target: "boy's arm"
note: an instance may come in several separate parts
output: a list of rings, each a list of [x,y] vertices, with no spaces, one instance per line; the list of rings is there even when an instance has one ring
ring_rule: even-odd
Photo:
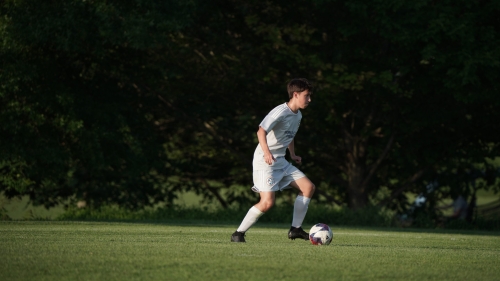
[[[271,153],[267,143],[267,137],[266,139],[267,133],[263,128],[259,126],[259,130],[257,131],[257,135],[259,143],[264,153],[264,158],[265,162],[269,165],[271,165],[274,160],[275,162],[275,159],[273,155]]]
[[[301,157],[296,155],[295,156],[294,146],[294,142],[293,138],[291,142],[288,146],[288,149],[290,153],[290,156],[292,160],[299,164],[301,163]]]

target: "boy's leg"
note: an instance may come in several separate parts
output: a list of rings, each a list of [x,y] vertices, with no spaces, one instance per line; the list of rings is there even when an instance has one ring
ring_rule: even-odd
[[[299,195],[310,198],[312,198],[313,195],[315,191],[315,186],[307,177],[303,177],[296,180],[292,181],[289,185],[299,190]]]
[[[309,203],[313,195],[315,190],[315,186],[307,177],[303,177],[294,181],[289,184],[300,191],[295,201],[294,206],[292,225],[288,235],[290,239],[300,238],[308,240],[308,233],[304,232],[301,227],[304,219],[307,212]]]
[[[259,193],[260,197],[260,201],[254,206],[257,208],[262,212],[264,213],[266,212],[274,205],[275,201],[275,192],[273,191],[264,191]]]
[[[260,192],[260,200],[257,204],[250,208],[243,220],[238,228],[235,233],[233,233],[231,241],[234,242],[245,242],[244,233],[252,226],[256,223],[258,219],[274,205],[275,197],[275,192]]]

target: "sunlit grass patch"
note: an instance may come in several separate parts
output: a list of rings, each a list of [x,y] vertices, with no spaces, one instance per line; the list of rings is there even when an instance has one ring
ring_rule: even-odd
[[[286,236],[288,226],[283,224],[259,224],[247,232],[247,243],[230,243],[230,236],[237,225],[198,223],[160,223],[52,222],[0,222],[0,255],[4,258],[0,266],[0,280],[242,280],[418,280],[498,280],[500,276],[497,269],[500,253],[500,236],[495,232],[463,232],[360,228],[340,228],[333,225],[334,237],[331,246],[313,246],[308,241],[288,240]]]

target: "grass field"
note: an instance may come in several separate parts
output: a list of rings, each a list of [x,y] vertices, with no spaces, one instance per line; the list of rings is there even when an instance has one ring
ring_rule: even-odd
[[[228,280],[500,280],[500,232],[451,232],[427,230],[350,228],[333,228],[334,240],[330,246],[313,246],[307,241],[291,241],[286,238],[287,225],[258,224],[247,233],[247,243],[230,243],[230,236],[236,225],[213,225],[198,223],[132,223],[41,221],[1,221],[0,226],[0,280]]]

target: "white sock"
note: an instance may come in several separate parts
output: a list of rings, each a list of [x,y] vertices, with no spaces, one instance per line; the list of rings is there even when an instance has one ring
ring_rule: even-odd
[[[302,226],[302,224],[308,209],[309,201],[310,203],[311,198],[306,197],[299,195],[298,195],[296,199],[294,204],[294,208],[292,226],[297,228]]]
[[[239,232],[246,232],[264,213],[254,206],[250,208],[240,225],[237,230]]]

